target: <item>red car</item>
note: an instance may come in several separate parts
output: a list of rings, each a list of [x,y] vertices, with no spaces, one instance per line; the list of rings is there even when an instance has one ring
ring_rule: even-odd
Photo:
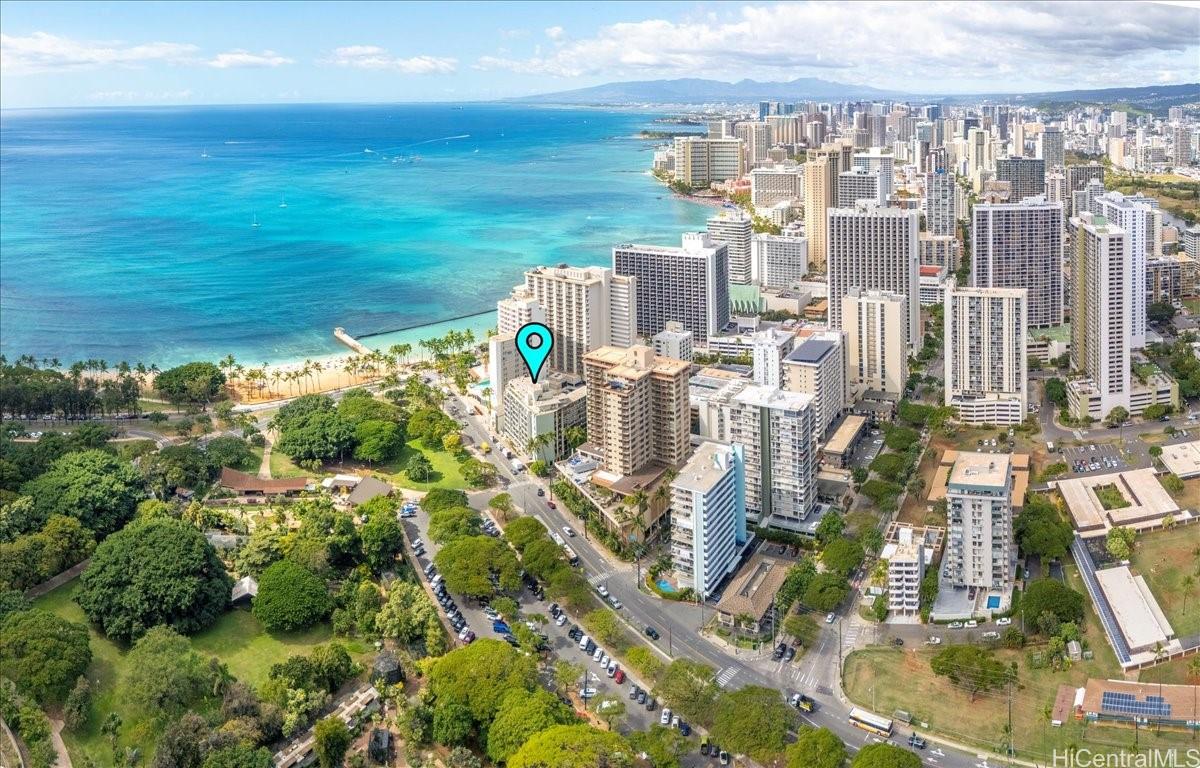
[[[552,501],[547,501],[547,506],[551,509],[557,509],[557,508],[556,504]]]
[[[625,680],[626,676],[623,670],[618,667],[614,675],[614,681],[618,684],[622,684]]]

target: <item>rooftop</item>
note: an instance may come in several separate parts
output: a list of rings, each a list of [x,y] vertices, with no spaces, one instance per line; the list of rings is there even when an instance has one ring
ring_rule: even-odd
[[[730,446],[712,441],[706,441],[697,446],[692,456],[680,471],[675,480],[671,483],[672,487],[699,493],[706,493],[725,477],[733,464],[734,452]]]
[[[750,385],[743,390],[734,399],[741,403],[779,410],[792,411],[799,411],[810,406],[814,398],[811,394],[791,392],[774,387],[758,385]]]
[[[761,618],[770,607],[778,590],[785,580],[789,566],[786,562],[767,557],[761,554],[755,554],[737,573],[716,606],[718,611],[735,617],[743,614],[752,616],[756,619]]]
[[[1151,593],[1142,576],[1134,576],[1127,565],[1096,571],[1096,577],[1131,651],[1135,652],[1152,648],[1159,643],[1165,645],[1174,635],[1174,631]]]
[[[785,357],[788,361],[811,364],[817,363],[837,347],[832,340],[813,338],[808,338],[795,348]]]
[[[1180,509],[1158,480],[1152,467],[1102,475],[1074,478],[1052,482],[1051,486],[1059,490],[1071,515],[1075,528],[1084,537],[1104,535],[1109,528],[1116,526],[1130,526],[1137,529],[1155,527],[1167,513],[1178,514]],[[1125,508],[1105,510],[1094,489],[1104,485],[1114,485],[1129,503]]]
[[[1188,478],[1200,475],[1200,440],[1162,446],[1162,453],[1159,458],[1169,471],[1181,478]]]
[[[948,485],[1002,488],[1008,485],[1011,471],[1009,454],[993,454],[970,452],[958,452],[957,458],[949,475]]]
[[[1196,694],[1196,686],[1152,683],[1139,683],[1120,680],[1104,680],[1091,678],[1087,681],[1081,707],[1084,712],[1126,719],[1131,717],[1129,703],[1134,707],[1152,705],[1164,720],[1183,722],[1200,720],[1200,708]],[[1138,712],[1143,717],[1147,716],[1144,709]]]
[[[265,479],[226,467],[221,470],[220,485],[225,488],[242,493],[259,493],[266,494],[296,492],[305,489],[308,483],[308,478]]]
[[[859,415],[850,414],[843,420],[824,447],[825,452],[832,454],[841,454],[847,451],[851,442],[864,428],[866,424],[866,417]]]

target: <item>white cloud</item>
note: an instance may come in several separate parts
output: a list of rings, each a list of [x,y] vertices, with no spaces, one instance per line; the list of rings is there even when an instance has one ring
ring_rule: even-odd
[[[371,45],[355,45],[336,48],[322,63],[368,70],[395,71],[405,74],[451,74],[457,70],[457,60],[453,58],[445,58],[422,55],[406,58],[393,56],[384,48]]]
[[[83,41],[42,32],[36,32],[26,36],[13,36],[0,33],[0,67],[8,74],[20,74],[113,66],[135,67],[155,63],[187,63],[193,60],[198,49],[195,45],[165,42],[155,42],[131,45],[120,41]]]
[[[473,67],[569,78],[629,79],[638,77],[705,76],[728,80],[745,76],[787,79],[823,71],[836,70],[836,79],[895,88],[936,87],[936,83],[972,83],[982,91],[1032,83],[1059,83],[1072,86],[1134,84],[1163,69],[1177,69],[1181,61],[1195,62],[1200,54],[1200,9],[1143,3],[1106,2],[1084,3],[1024,2],[845,3],[820,1],[750,5],[677,21],[653,19],[607,25],[586,38],[567,40],[559,26],[544,30],[557,47],[528,57],[484,56]]]
[[[255,53],[240,49],[220,53],[207,62],[208,66],[219,69],[234,68],[272,68],[295,63],[293,59],[278,54],[270,50],[265,50],[260,53]]]

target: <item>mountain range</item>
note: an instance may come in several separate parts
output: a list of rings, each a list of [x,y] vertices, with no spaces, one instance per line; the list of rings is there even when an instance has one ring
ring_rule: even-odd
[[[982,94],[952,94],[906,93],[812,78],[800,78],[784,82],[763,82],[747,79],[732,83],[709,79],[683,78],[677,79],[617,82],[577,89],[509,99],[527,103],[590,104],[676,104],[743,103],[765,100],[791,101],[871,98],[890,99],[901,98],[953,102],[1003,99],[1031,104],[1051,102],[1151,104],[1155,106],[1200,101],[1200,83],[1027,93],[1001,92]]]

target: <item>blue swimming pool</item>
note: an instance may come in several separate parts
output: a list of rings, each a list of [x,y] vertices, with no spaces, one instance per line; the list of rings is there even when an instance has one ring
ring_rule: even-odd
[[[988,609],[998,609],[1001,604],[1001,596],[997,595],[989,595],[986,604]]]
[[[656,583],[660,590],[664,592],[672,593],[676,591],[672,584],[665,579],[660,578]]]

